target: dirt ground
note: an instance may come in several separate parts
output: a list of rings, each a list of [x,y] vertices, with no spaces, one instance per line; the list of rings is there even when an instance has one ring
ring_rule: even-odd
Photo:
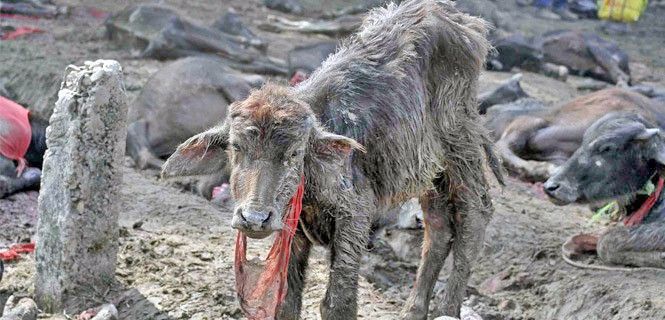
[[[560,244],[570,235],[604,228],[606,223],[591,223],[589,209],[579,206],[557,207],[545,200],[536,186],[510,179],[506,187],[492,189],[496,213],[488,229],[484,247],[472,273],[466,305],[486,319],[665,319],[665,272],[646,271],[614,272],[583,270],[569,266],[560,257]],[[117,305],[122,319],[242,319],[234,292],[233,251],[236,232],[230,228],[230,212],[158,178],[156,172],[134,170],[128,162],[123,176],[120,251],[118,258],[117,283],[112,293],[98,293],[99,302],[111,302]],[[149,76],[168,62],[132,58],[132,52],[115,48],[105,40],[102,21],[83,17],[67,19],[24,21],[3,20],[15,25],[30,24],[49,30],[46,34],[26,40],[0,42],[0,78],[10,90],[30,90],[30,85],[63,74],[66,64],[101,58],[118,59],[123,66],[129,98],[136,96]],[[394,319],[409,292],[418,265],[420,230],[391,230],[380,236],[363,263],[358,316],[365,319]],[[656,6],[649,9],[628,35],[602,35],[616,40],[631,56],[633,74],[639,82],[665,84],[665,35],[665,6]],[[26,192],[0,201],[0,250],[13,243],[35,240],[37,192]],[[267,14],[280,14],[261,7],[260,0],[186,1],[165,0],[159,2],[176,7],[199,24],[209,24],[232,6],[253,26],[264,20]],[[529,34],[564,28],[596,30],[601,23],[597,21],[551,22],[533,18],[533,9],[516,7],[512,0],[495,2],[515,28]],[[526,72],[521,84],[528,93],[551,102],[563,101],[579,94],[574,85],[584,80],[572,77],[566,83]],[[319,247],[312,258],[304,301],[303,319],[318,319],[318,304],[324,293],[327,274],[325,249]],[[5,277],[0,284],[0,306],[9,294],[28,294],[32,293],[33,255],[26,255],[20,261],[6,265]],[[294,33],[272,34],[255,29],[257,34],[270,41],[269,54],[284,59],[292,46],[328,39],[322,36],[305,36]],[[56,3],[74,6],[88,6],[112,12],[133,1],[67,0]],[[480,86],[487,89],[509,77],[510,73],[483,73]],[[34,96],[22,91],[27,106],[52,104],[36,90]],[[435,299],[440,299],[450,267],[448,263],[435,286]],[[266,252],[270,241],[251,242],[256,251]],[[48,110],[35,107],[35,112],[48,114]],[[341,1],[328,2],[332,9]]]

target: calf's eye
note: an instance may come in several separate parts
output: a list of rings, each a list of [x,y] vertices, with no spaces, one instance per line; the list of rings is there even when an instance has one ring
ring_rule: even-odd
[[[614,150],[614,147],[615,146],[607,144],[609,145],[603,145],[599,148],[599,152],[602,153],[606,153],[610,152]]]
[[[232,144],[232,149],[235,151],[240,151],[240,148],[239,144],[235,143]]]

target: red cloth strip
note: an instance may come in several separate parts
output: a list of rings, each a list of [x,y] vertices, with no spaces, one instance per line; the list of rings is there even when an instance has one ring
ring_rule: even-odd
[[[665,184],[665,180],[663,177],[659,177],[656,189],[639,208],[632,214],[628,216],[624,219],[624,225],[628,226],[632,226],[639,225],[647,216],[659,198]]]
[[[275,319],[281,305],[286,297],[288,286],[287,280],[291,246],[292,241],[295,234],[302,208],[302,201],[304,192],[305,180],[301,176],[301,181],[294,195],[290,201],[288,212],[284,219],[284,226],[277,236],[265,261],[261,264],[256,261],[248,261],[246,255],[247,238],[242,232],[238,232],[236,241],[235,258],[236,288],[242,309],[249,320],[260,320]]]
[[[24,243],[22,244],[16,244],[10,247],[9,250],[0,252],[0,260],[7,262],[13,261],[17,260],[20,256],[20,254],[33,252],[35,249],[35,243]]]
[[[13,40],[17,39],[26,35],[38,33],[44,33],[45,31],[41,29],[37,28],[27,27],[18,27],[20,28],[16,28],[16,30],[5,33],[0,37],[0,40]]]

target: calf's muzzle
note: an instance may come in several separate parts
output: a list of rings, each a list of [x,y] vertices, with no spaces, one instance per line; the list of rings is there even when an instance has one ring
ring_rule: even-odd
[[[260,239],[268,236],[273,232],[281,230],[281,224],[277,225],[274,222],[275,219],[279,219],[279,215],[275,209],[271,207],[264,207],[252,205],[240,205],[236,207],[232,221],[232,227],[244,233],[251,238],[256,238]]]

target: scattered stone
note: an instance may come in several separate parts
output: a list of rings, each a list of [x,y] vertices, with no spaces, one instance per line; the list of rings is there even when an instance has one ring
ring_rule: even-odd
[[[478,289],[481,294],[486,295],[491,295],[502,290],[511,284],[507,281],[511,274],[509,271],[503,271],[487,279],[480,285]]]
[[[460,317],[461,315],[461,320],[483,320],[482,317],[471,308],[465,305],[464,304],[461,308]]]
[[[419,229],[422,227],[423,215],[422,209],[419,202],[417,198],[412,198],[407,202],[402,205],[399,209],[397,218],[397,222],[394,227],[401,229]]]
[[[96,315],[90,320],[117,320],[118,318],[118,312],[116,308],[113,304],[104,304],[99,310]]]
[[[483,320],[481,316],[477,314],[474,310],[469,307],[465,305],[464,304],[461,308],[460,315],[462,317],[458,318],[447,316],[442,316],[434,318],[434,320]]]
[[[86,62],[84,66],[69,66],[47,133],[47,150],[44,161],[42,183],[38,206],[40,223],[37,232],[39,243],[36,254],[36,281],[35,294],[41,309],[47,312],[56,312],[81,309],[91,303],[108,289],[114,279],[118,242],[119,187],[122,181],[121,172],[125,147],[127,108],[120,63],[112,60],[98,60],[94,62]]]
[[[499,303],[497,306],[498,309],[502,311],[514,309],[515,307],[515,303],[511,300],[504,300],[500,302]]]
[[[551,63],[543,63],[541,66],[541,72],[545,75],[561,81],[566,81],[569,73],[568,67],[562,65],[558,65]]]
[[[138,221],[134,223],[133,222],[132,228],[135,229],[140,229],[142,227],[144,222],[141,220]]]
[[[38,315],[39,311],[35,302],[31,299],[26,297],[20,298],[15,296],[11,296],[7,301],[4,307],[4,312],[0,320],[36,320]]]
[[[422,232],[409,232],[409,230],[392,230],[386,233],[385,239],[392,249],[396,257],[397,257],[403,261],[417,261],[421,254],[420,250],[417,249],[422,247]]]

